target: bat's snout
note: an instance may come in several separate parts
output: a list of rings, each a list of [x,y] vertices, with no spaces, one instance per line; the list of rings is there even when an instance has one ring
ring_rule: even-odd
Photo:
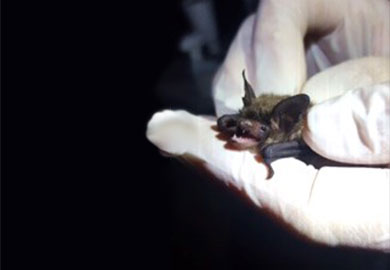
[[[230,136],[234,135],[236,133],[239,120],[239,116],[237,115],[225,115],[219,118],[218,117],[217,123],[218,129],[222,132],[227,134]]]
[[[240,117],[239,115],[224,115],[218,119],[217,124],[220,131],[232,137],[232,140],[240,144],[245,144],[252,145],[264,141],[268,137],[270,132],[270,128],[268,125],[264,124],[259,121]]]

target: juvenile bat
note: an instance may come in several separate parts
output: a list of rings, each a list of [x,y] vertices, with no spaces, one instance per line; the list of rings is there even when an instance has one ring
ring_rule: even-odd
[[[238,114],[224,115],[217,119],[217,124],[219,131],[228,136],[231,143],[242,149],[253,149],[262,155],[264,161],[268,166],[269,171],[268,178],[272,177],[273,173],[271,162],[278,159],[286,157],[302,157],[316,154],[302,141],[301,134],[303,127],[303,119],[308,109],[311,105],[309,96],[304,94],[300,94],[292,96],[283,96],[268,94],[264,94],[256,97],[253,89],[246,79],[244,70],[242,74],[243,77],[245,94],[243,98],[243,107]]]

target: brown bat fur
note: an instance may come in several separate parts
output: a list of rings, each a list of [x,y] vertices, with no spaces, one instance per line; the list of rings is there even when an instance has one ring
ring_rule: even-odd
[[[303,118],[305,117],[300,117],[299,121],[295,124],[293,129],[290,132],[286,133],[280,130],[279,124],[277,120],[272,119],[272,112],[276,105],[281,101],[286,99],[291,96],[286,95],[282,96],[270,94],[264,94],[259,96],[255,99],[251,105],[244,107],[240,110],[239,115],[243,118],[251,119],[266,123],[271,127],[270,133],[267,139],[262,143],[261,148],[265,147],[270,144],[290,141],[300,139],[303,126]]]
[[[301,139],[301,135],[303,127],[303,120],[308,108],[310,107],[310,100],[308,96],[303,94],[295,96],[266,94],[256,97],[254,92],[251,86],[245,78],[245,74],[243,71],[244,88],[245,94],[242,100],[244,105],[237,115],[224,115],[218,119],[218,126],[221,132],[236,138],[248,138],[253,142],[252,146],[248,146],[248,149],[255,147],[258,151],[271,144],[288,142]]]

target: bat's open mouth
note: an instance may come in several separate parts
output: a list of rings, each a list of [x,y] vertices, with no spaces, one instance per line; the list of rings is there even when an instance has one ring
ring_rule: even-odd
[[[267,137],[269,133],[269,129],[267,125],[257,120],[250,119],[244,118],[238,115],[226,115],[219,118],[217,123],[220,131],[224,133],[230,137],[230,141],[236,148],[242,149],[251,148],[257,145],[261,142]]]
[[[242,148],[247,148],[252,147],[258,144],[260,142],[254,138],[250,136],[246,136],[244,135],[238,136],[235,134],[231,137],[231,141],[236,144],[237,144]]]

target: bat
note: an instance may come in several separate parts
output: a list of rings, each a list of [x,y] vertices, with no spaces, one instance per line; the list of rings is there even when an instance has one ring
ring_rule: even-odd
[[[303,127],[304,118],[311,105],[309,96],[305,94],[300,94],[292,96],[285,96],[268,94],[264,94],[256,97],[252,87],[246,79],[245,74],[243,70],[244,89],[245,93],[242,99],[243,103],[243,108],[236,114],[224,115],[218,118],[217,123],[219,131],[229,137],[229,142],[239,149],[251,149],[261,154],[265,163],[268,168],[268,178],[272,177],[274,173],[270,163],[281,158],[289,157],[306,158],[309,156],[316,155],[303,141],[301,135]]]

